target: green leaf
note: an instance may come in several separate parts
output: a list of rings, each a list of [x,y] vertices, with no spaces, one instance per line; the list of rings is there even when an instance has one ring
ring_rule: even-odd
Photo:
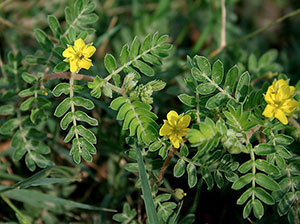
[[[252,181],[253,177],[252,173],[249,173],[241,177],[234,182],[232,186],[232,189],[237,190],[241,189],[242,188],[246,185],[250,183]]]
[[[224,86],[224,88],[230,95],[233,92],[236,81],[238,76],[239,70],[238,71],[238,66],[234,65],[236,66],[233,67],[227,72]]]
[[[24,97],[33,96],[35,91],[33,88],[27,88],[29,89],[25,89],[21,91],[20,91],[18,95],[21,97]]]
[[[68,83],[58,83],[60,84],[56,85],[52,92],[55,97],[58,97],[62,95],[60,94],[63,94],[68,95],[70,92],[70,84]]]
[[[60,117],[64,115],[70,108],[71,99],[72,98],[68,97],[64,99],[57,107],[54,113],[55,116]]]
[[[78,19],[81,24],[86,24],[84,25],[96,23],[99,17],[94,13],[92,13],[87,15],[83,15],[77,18],[80,18]]]
[[[12,157],[14,161],[18,161],[24,156],[27,151],[25,147],[19,147],[21,148],[16,148],[14,152]]]
[[[4,105],[0,106],[0,115],[5,115],[3,116],[9,115],[13,115],[15,111],[15,109],[13,105]]]
[[[218,60],[213,64],[212,71],[212,79],[216,84],[220,84],[222,82],[224,74],[224,70],[223,63],[219,60]]]
[[[270,177],[266,175],[261,173],[258,173],[255,175],[256,183],[265,188],[269,190],[274,191],[280,190],[280,188],[279,184]]]
[[[89,82],[88,84],[88,88],[92,89],[91,93],[91,97],[92,96],[96,98],[100,98],[101,96],[102,89],[103,85],[103,82],[99,76],[97,76],[95,77],[93,82]]]
[[[17,201],[23,202],[36,207],[39,206],[51,211],[56,212],[57,212],[57,207],[64,206],[70,208],[77,208],[90,210],[99,211],[104,211],[117,212],[114,210],[108,209],[94,206],[77,202],[72,201],[57,197],[53,195],[50,195],[46,193],[42,193],[36,190],[15,189],[15,190],[4,193],[7,197]],[[1,186],[0,190],[4,187],[2,186]],[[49,205],[53,205],[54,206],[49,206]]]
[[[106,70],[110,73],[111,73],[116,70],[117,66],[117,64],[115,58],[110,54],[106,54],[104,59],[104,63]]]
[[[61,126],[62,130],[66,130],[71,122],[73,121],[73,113],[71,112],[69,112],[66,114],[65,115],[61,120],[60,123],[60,128]]]
[[[247,200],[254,192],[253,193],[253,188],[250,188],[248,189],[241,195],[237,201],[237,204],[240,205],[244,204]]]
[[[197,86],[197,90],[200,94],[205,95],[211,94],[212,93],[216,90],[216,86],[212,85],[214,84],[208,83],[202,83]]]
[[[158,220],[158,219],[155,206],[153,201],[152,194],[151,189],[150,191],[149,181],[147,177],[146,170],[144,164],[143,158],[141,152],[139,148],[135,147],[138,160],[139,173],[141,181],[142,191],[144,200],[149,223],[159,223]]]
[[[93,126],[97,126],[98,125],[98,121],[95,119],[87,115],[85,112],[81,111],[77,111],[75,112],[76,120],[81,121],[87,122],[89,124]]]
[[[295,140],[290,136],[282,134],[277,134],[279,135],[275,135],[275,139],[276,143],[280,144],[289,145]]]
[[[212,189],[214,185],[214,181],[210,171],[207,169],[201,169],[202,178],[203,178],[207,185],[207,190],[211,190]]]
[[[111,87],[105,84],[104,83],[102,90],[104,95],[110,98],[112,98],[112,91]]]
[[[163,145],[161,141],[155,141],[157,142],[153,142],[149,147],[149,150],[150,152],[154,152],[160,149],[162,146]]]
[[[74,126],[72,126],[69,131],[67,135],[64,140],[65,143],[69,143],[67,142],[71,141],[75,134],[75,131],[76,127]]]
[[[142,53],[146,51],[147,49],[151,48],[152,35],[148,34],[145,38],[141,46],[140,53]]]
[[[186,105],[191,107],[195,107],[196,105],[196,100],[194,96],[190,96],[184,93],[182,95],[181,93],[178,97],[180,101]]]
[[[133,62],[133,66],[137,68],[144,74],[147,76],[151,77],[154,76],[154,70],[148,65],[142,61],[140,60],[135,60],[137,61]]]
[[[167,147],[161,147],[159,151],[159,156],[163,157],[162,158],[162,159],[166,159],[168,152],[168,151]]]
[[[97,142],[96,135],[95,137],[94,133],[84,127],[85,126],[80,125],[76,127],[76,131],[77,130],[79,135],[80,135],[84,138],[89,142],[92,144],[96,144]]]
[[[26,82],[30,84],[32,84],[36,82],[37,81],[35,76],[31,74],[30,74],[27,72],[23,72],[22,75],[22,79]]]
[[[73,19],[72,12],[70,7],[66,7],[65,10],[65,18],[68,25],[72,23]]]
[[[129,55],[131,60],[135,60],[134,59],[138,54],[140,44],[137,36],[136,36],[133,41],[130,48],[130,52]]]
[[[206,103],[205,107],[210,110],[213,110],[219,107],[224,104],[227,100],[227,95],[224,94],[220,92],[220,93],[217,94],[211,97],[210,97]]]
[[[174,176],[178,178],[182,176],[185,172],[186,165],[184,160],[183,159],[179,159],[174,167],[173,174],[174,172]]]
[[[276,145],[275,148],[277,153],[283,157],[283,158],[288,159],[292,157],[291,153],[283,146],[281,145]]]
[[[129,48],[127,44],[123,46],[120,54],[120,59],[121,65],[123,65],[127,63],[128,62],[129,54],[129,50],[128,50]]]
[[[61,29],[60,24],[57,19],[54,15],[49,15],[48,18],[48,23],[51,30],[53,34],[56,38],[60,38],[59,37],[62,32]]]
[[[35,97],[31,97],[29,98],[20,105],[20,110],[22,111],[26,111],[30,109],[35,101],[36,98]]]
[[[42,48],[44,48],[46,50],[51,51],[53,47],[53,44],[52,43],[45,32],[42,30],[38,28],[34,30],[34,34],[37,41],[38,41]]]
[[[113,100],[110,105],[110,108],[114,110],[119,110],[122,105],[126,102],[127,98],[125,97],[121,97],[123,96],[119,97]]]
[[[246,173],[252,168],[252,164],[253,164],[252,160],[250,160],[244,163],[239,167],[238,171],[242,173]]]
[[[261,219],[264,214],[264,209],[262,203],[258,200],[256,199],[252,201],[253,207],[253,211],[256,218]]]
[[[83,107],[88,110],[92,110],[94,108],[94,104],[91,100],[81,97],[73,97],[72,99],[75,106],[79,106]]]
[[[222,175],[219,171],[215,171],[217,172],[214,172],[214,177],[215,181],[217,184],[218,188],[220,188],[221,189],[224,184],[224,180]]]
[[[250,72],[256,72],[258,68],[257,65],[257,60],[255,55],[253,54],[251,54],[248,59],[248,68]]]
[[[255,189],[255,194],[257,198],[258,198],[266,204],[271,205],[273,205],[275,203],[273,197],[266,191],[262,188],[258,187],[256,188]]]
[[[244,72],[240,77],[236,90],[235,95],[236,99],[240,102],[243,102],[247,95],[248,95],[248,91],[250,84],[250,76],[248,72]]]
[[[162,220],[166,223],[169,218],[173,212],[173,208],[174,210],[177,206],[176,203],[172,202],[164,202],[166,203],[162,203],[158,208],[158,216],[162,218]]]
[[[269,164],[266,160],[260,159],[258,159],[254,162],[256,163],[256,167],[257,169],[262,171],[268,174],[278,176],[280,172],[278,168],[271,164]]]
[[[68,62],[63,61],[59,63],[54,67],[53,71],[56,73],[67,72],[65,71],[69,70],[70,67],[68,66],[70,66]]]
[[[197,171],[195,165],[191,163],[189,163],[187,167],[188,179],[188,184],[190,188],[194,187],[196,185],[197,181]]]
[[[31,154],[29,153],[27,153],[25,157],[25,163],[26,165],[30,171],[34,171],[36,168],[36,166],[33,159],[32,158]]]
[[[207,58],[206,58],[202,56],[195,56],[195,57],[197,64],[201,71],[203,75],[210,76],[211,74],[211,67],[210,63]]]
[[[290,209],[293,205],[295,201],[295,197],[293,192],[289,192],[283,196],[278,205],[277,210],[280,216],[287,214]]]
[[[252,200],[249,200],[245,207],[244,206],[243,213],[243,218],[246,219],[250,214],[252,209],[253,203],[252,205]]]
[[[267,144],[260,144],[256,146],[255,145],[254,151],[255,149],[255,154],[258,155],[268,155],[276,152],[275,148],[274,147],[274,146]]]
[[[277,50],[273,49],[271,50],[270,50],[261,56],[258,62],[258,67],[261,68],[266,66],[271,63],[277,58],[278,52]]]

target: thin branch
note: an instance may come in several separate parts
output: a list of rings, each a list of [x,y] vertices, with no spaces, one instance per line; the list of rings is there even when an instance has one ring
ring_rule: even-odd
[[[70,79],[71,75],[71,73],[69,72],[65,72],[63,73],[55,73],[47,74],[45,75],[43,80],[46,82],[53,79]],[[76,74],[74,77],[75,80],[85,80],[91,82],[94,80],[94,77],[81,74]]]
[[[109,41],[109,38],[106,38],[108,39],[104,40],[102,44],[98,47],[96,55],[96,58],[99,59],[103,58]],[[114,28],[117,23],[118,19],[115,15],[111,20],[109,25],[107,29],[107,33]]]
[[[238,44],[247,40],[261,33],[278,24],[289,18],[296,16],[300,14],[300,8],[298,9],[293,11],[281,17],[266,25],[252,32],[237,40],[231,42],[224,47],[222,48],[220,52],[216,52],[214,51],[207,57],[211,58],[215,57],[217,55],[225,49],[231,46]]]
[[[221,0],[221,14],[222,12],[221,19],[221,39],[219,48],[213,51],[210,55],[212,58],[215,55],[219,54],[226,46],[226,11],[225,0]]]
[[[157,180],[156,184],[159,185],[164,175],[164,174],[168,167],[170,162],[174,155],[174,150],[177,150],[173,148],[172,145],[168,148],[169,152],[169,153],[162,167],[158,176],[158,180]]]
[[[44,77],[43,81],[46,82],[53,79],[70,79],[71,75],[71,73],[69,72],[64,72],[62,73],[56,73],[46,74]],[[75,79],[73,80],[84,80],[89,82],[93,82],[95,78],[95,77],[90,76],[81,74],[75,74],[73,78]],[[112,84],[107,81],[106,85],[110,87],[112,90],[122,95],[126,94],[124,89],[119,87]]]

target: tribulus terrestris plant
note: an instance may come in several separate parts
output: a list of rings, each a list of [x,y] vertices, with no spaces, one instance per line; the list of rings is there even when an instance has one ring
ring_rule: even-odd
[[[239,219],[242,224],[248,220],[266,220],[271,211],[283,222],[299,223],[300,168],[299,147],[299,103],[300,81],[295,86],[284,72],[283,67],[276,62],[278,50],[270,50],[263,54],[251,53],[247,60],[236,58],[235,62],[224,58],[234,44],[226,44],[226,11],[225,0],[211,2],[221,8],[220,21],[221,36],[219,49],[206,54],[199,50],[210,30],[205,31],[190,53],[176,53],[181,46],[172,38],[162,32],[158,22],[167,20],[167,8],[172,6],[172,1],[159,1],[153,16],[150,12],[140,15],[144,6],[133,0],[133,13],[141,19],[134,24],[136,33],[126,34],[129,29],[116,24],[116,16],[112,20],[107,31],[101,33],[102,29],[98,29],[99,15],[104,9],[96,7],[99,3],[88,0],[75,0],[64,6],[64,17],[48,16],[48,27],[35,28],[33,33],[39,47],[35,49],[11,49],[1,60],[0,138],[1,166],[0,171],[1,221],[17,221],[23,223],[66,223],[76,221],[87,223],[147,223],[153,224],[164,223],[174,224],[200,223],[197,213],[197,203],[207,203],[201,200],[201,187],[232,193],[236,198]],[[245,41],[282,20],[278,21],[236,42]],[[180,88],[166,77],[172,77],[173,71]],[[115,34],[112,44],[113,50],[106,49]],[[283,19],[300,14],[297,10]],[[93,214],[93,218],[87,218],[82,214]],[[131,41],[126,43],[119,38],[124,38]],[[204,8],[211,4],[206,2]],[[86,178],[91,178],[87,184]]]

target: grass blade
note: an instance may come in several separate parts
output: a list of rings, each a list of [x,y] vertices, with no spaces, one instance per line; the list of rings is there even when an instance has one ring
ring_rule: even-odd
[[[142,190],[143,195],[146,209],[146,212],[149,220],[148,220],[150,224],[155,224],[159,223],[158,220],[158,219],[155,206],[154,207],[154,203],[148,180],[142,156],[140,149],[137,147],[135,147],[137,155],[138,164],[141,182]]]

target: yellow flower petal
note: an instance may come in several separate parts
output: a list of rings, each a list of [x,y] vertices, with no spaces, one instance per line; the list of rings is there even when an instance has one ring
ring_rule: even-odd
[[[288,125],[288,121],[287,118],[285,114],[282,110],[278,109],[276,109],[275,112],[275,117],[282,123],[286,125],[287,123]]]
[[[280,108],[282,110],[287,113],[292,113],[296,108],[297,110],[298,104],[299,103],[295,100],[289,99],[287,100],[286,100]]]
[[[180,139],[176,136],[170,136],[169,138],[171,142],[174,147],[175,148],[179,148],[180,146]]]
[[[175,126],[177,125],[177,121],[179,117],[176,111],[171,110],[167,115],[168,122],[171,126]]]
[[[71,46],[68,47],[68,48],[64,50],[62,54],[64,56],[62,57],[70,58],[72,57],[77,53],[73,50],[75,49]]]
[[[85,46],[86,46],[84,41],[80,38],[78,39],[74,42],[74,44],[75,50],[80,52],[81,51],[83,50]]]
[[[90,59],[82,58],[84,59],[79,60],[79,67],[82,68],[86,69],[87,71],[92,65],[92,63]]]
[[[189,130],[189,128],[185,128],[181,129],[178,133],[178,135],[182,137],[187,135]]]
[[[273,88],[271,87],[269,87],[267,91],[267,92],[264,97],[265,101],[269,104],[274,103],[272,96]]]
[[[78,60],[71,60],[70,63],[70,71],[73,72],[77,73],[79,70],[80,69],[78,65]]]
[[[269,118],[273,118],[274,116],[275,111],[275,107],[271,106],[273,105],[268,104],[265,109],[263,113],[263,115]]]
[[[95,53],[96,49],[94,46],[87,46],[85,49],[84,47],[83,54],[85,58],[89,58]]]
[[[163,136],[170,135],[172,131],[172,128],[166,121],[161,128],[159,132],[160,136]]]
[[[179,119],[178,123],[178,127],[181,128],[186,128],[188,127],[191,120],[191,117],[188,115],[187,115],[183,116],[183,117]]]

